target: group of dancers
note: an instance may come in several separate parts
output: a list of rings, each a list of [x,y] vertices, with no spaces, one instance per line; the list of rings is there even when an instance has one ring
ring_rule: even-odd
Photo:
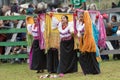
[[[52,12],[46,13],[41,12],[41,13],[37,15],[37,17],[28,16],[26,19],[27,28],[28,32],[28,36],[33,36],[33,40],[30,46],[31,46],[29,57],[30,63],[30,69],[33,70],[37,70],[37,73],[42,72],[44,72],[44,69],[47,69],[49,73],[53,73],[62,74],[77,72],[78,70],[78,61],[79,61],[81,68],[84,74],[98,74],[101,72],[100,69],[99,61],[101,61],[99,48],[101,47],[105,48],[105,44],[106,36],[105,27],[103,22],[103,18],[99,11],[76,10],[74,13],[56,13]]]

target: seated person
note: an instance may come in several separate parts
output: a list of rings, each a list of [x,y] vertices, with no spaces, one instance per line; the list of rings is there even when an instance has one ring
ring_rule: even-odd
[[[15,46],[14,48],[13,46],[12,53],[13,54],[26,54],[27,52],[27,47],[25,46]],[[13,59],[12,59],[11,63],[17,63],[15,62],[19,63],[26,62],[26,59],[22,58],[15,58]]]

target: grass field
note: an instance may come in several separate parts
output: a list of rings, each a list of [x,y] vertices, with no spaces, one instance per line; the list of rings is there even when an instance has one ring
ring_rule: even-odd
[[[29,68],[28,64],[16,64],[4,63],[6,64],[0,63],[0,80],[120,80],[120,63],[119,59],[118,61],[109,60],[111,61],[102,61],[101,64],[101,74],[97,75],[86,75],[86,76],[82,74],[82,72],[80,66],[79,67],[79,71],[76,73],[70,74],[66,74],[64,77],[52,79],[49,78],[43,79],[38,78],[38,76],[45,74],[47,74],[47,70],[45,73],[41,74],[36,74],[35,71],[29,70]]]
[[[91,0],[91,2],[87,1],[87,4],[96,3],[99,10],[105,10],[111,8],[112,2],[116,3],[114,4],[118,4],[118,3],[120,0],[100,0],[100,3],[99,1],[98,3],[99,0],[96,1],[98,2],[95,2],[96,0]]]

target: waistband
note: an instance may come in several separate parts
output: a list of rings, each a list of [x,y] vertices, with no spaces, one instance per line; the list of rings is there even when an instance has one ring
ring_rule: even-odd
[[[33,40],[38,40],[40,38],[37,36],[32,37],[35,39]]]
[[[65,41],[73,39],[72,38],[72,36],[67,36],[69,37],[64,37],[60,39],[63,41]]]

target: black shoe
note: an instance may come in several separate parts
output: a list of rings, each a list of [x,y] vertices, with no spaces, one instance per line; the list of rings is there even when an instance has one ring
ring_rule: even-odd
[[[35,73],[40,73],[40,70],[39,70]]]
[[[40,70],[40,73],[43,73],[44,71],[45,70]]]

